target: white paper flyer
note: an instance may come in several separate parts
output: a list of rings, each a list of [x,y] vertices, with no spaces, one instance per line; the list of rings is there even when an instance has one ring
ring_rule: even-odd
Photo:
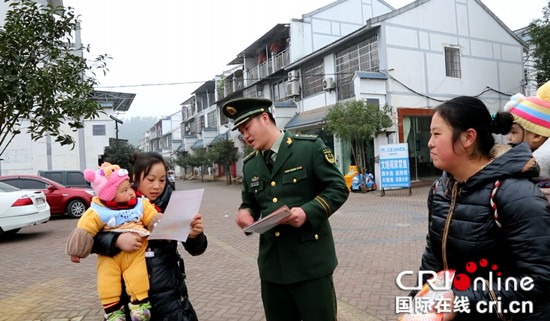
[[[185,190],[173,191],[163,217],[157,224],[151,233],[148,238],[149,240],[156,239],[160,239],[177,240],[185,242],[190,232],[191,227],[190,225],[195,214],[199,213],[200,204],[201,204],[204,189],[199,189],[195,190]]]

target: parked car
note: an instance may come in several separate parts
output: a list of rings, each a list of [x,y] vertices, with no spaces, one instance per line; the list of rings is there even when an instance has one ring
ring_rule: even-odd
[[[47,222],[50,217],[50,208],[42,191],[38,190],[33,191],[27,190],[22,190],[16,187],[0,182],[0,236],[7,234],[16,234],[21,228],[43,223]]]
[[[175,174],[173,170],[168,170],[167,173],[167,180],[170,186],[174,191],[176,190],[175,183]]]
[[[84,176],[82,171],[78,170],[39,170],[37,175],[47,178],[54,181],[67,187],[80,187],[89,188],[91,187],[90,183],[85,180]]]
[[[42,190],[46,197],[52,215],[61,215],[66,214],[73,218],[79,218],[90,205],[91,199],[95,194],[93,190],[89,188],[70,188],[58,183],[43,177],[35,175],[11,175],[7,176],[0,176],[0,181],[13,186],[23,189],[27,189]]]

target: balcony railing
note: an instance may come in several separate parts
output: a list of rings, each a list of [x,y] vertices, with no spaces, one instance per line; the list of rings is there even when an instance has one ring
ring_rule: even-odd
[[[227,80],[223,87],[219,87],[217,88],[218,94],[218,100],[223,98],[227,96],[244,88],[244,79],[241,77],[238,78],[228,79]]]
[[[272,56],[266,61],[262,63],[251,69],[246,73],[248,82],[247,85],[250,85],[266,77],[283,68],[290,63],[290,55],[289,48],[287,48],[274,56]]]

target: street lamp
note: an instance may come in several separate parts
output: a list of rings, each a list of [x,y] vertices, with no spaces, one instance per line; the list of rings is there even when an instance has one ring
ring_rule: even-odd
[[[116,138],[116,146],[118,149],[118,124],[123,124],[123,121],[112,115],[108,116],[113,120],[115,121]]]

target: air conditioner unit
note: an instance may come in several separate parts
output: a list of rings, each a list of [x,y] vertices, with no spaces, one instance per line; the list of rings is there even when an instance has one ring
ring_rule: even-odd
[[[335,83],[333,78],[331,77],[327,77],[329,78],[325,78],[322,83],[322,87],[324,91],[330,91],[334,89],[335,87]]]
[[[300,94],[300,89],[299,84],[297,80],[293,80],[295,81],[291,81],[287,82],[287,95],[288,97],[292,97],[299,96]]]
[[[297,80],[299,77],[298,70],[293,70],[289,72],[288,73],[288,81]]]

